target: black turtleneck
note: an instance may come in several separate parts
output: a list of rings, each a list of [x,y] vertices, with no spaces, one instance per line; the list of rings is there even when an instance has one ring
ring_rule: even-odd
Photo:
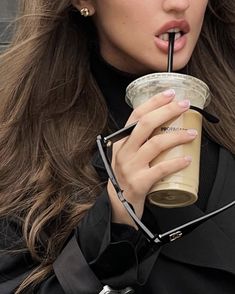
[[[91,70],[106,100],[112,121],[113,121],[117,128],[122,128],[125,124],[132,111],[125,101],[125,95],[126,87],[135,79],[139,77],[139,76],[120,71],[109,64],[98,54],[94,53],[91,58]],[[219,154],[219,145],[210,140],[204,131],[202,136],[201,155],[200,176],[199,195],[198,200],[196,204],[200,209],[205,210],[208,197],[210,195],[216,174]]]
[[[128,105],[125,101],[125,92],[128,85],[134,80],[139,77],[139,76],[120,71],[111,65],[106,62],[98,53],[93,53],[91,61],[91,69],[94,76],[107,102],[108,108],[110,112],[112,118],[115,121],[116,127],[120,128],[124,127],[125,124],[132,111],[132,108],[128,106]]]

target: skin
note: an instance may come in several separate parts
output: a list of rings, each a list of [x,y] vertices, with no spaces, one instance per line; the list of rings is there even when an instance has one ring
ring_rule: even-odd
[[[207,4],[207,0],[144,0],[74,0],[76,6],[79,10],[84,7],[89,8],[98,31],[100,42],[101,53],[106,60],[113,65],[121,70],[140,74],[152,71],[166,71],[167,58],[166,53],[161,52],[155,45],[154,39],[156,34],[162,25],[172,20],[179,20],[183,19],[187,21],[191,28],[186,47],[175,55],[175,70],[182,68],[187,64],[191,56],[201,30],[204,15]]]
[[[190,31],[187,35],[187,41],[185,46],[174,54],[174,70],[179,70],[187,64],[193,52],[200,33],[208,0],[127,0],[74,0],[73,4],[79,10],[84,7],[88,8],[98,31],[101,53],[104,59],[117,68],[126,72],[142,74],[158,71],[165,71],[167,63],[167,53],[157,47],[155,43],[156,34],[163,25],[173,20],[186,20],[190,26]],[[153,97],[133,111],[126,124],[138,121],[137,125],[129,137],[115,143],[113,147],[112,167],[126,198],[133,206],[137,214],[141,219],[147,194],[153,184],[168,175],[187,167],[193,159],[186,153],[184,157],[162,162],[150,168],[149,163],[167,149],[194,140],[197,134],[191,130],[158,135],[148,139],[153,130],[157,128],[165,122],[177,117],[189,109],[189,101],[184,101],[183,106],[174,101],[174,90],[166,93],[161,93]],[[109,181],[107,188],[113,211],[112,215],[113,221],[121,223],[134,224],[118,199],[112,186]]]

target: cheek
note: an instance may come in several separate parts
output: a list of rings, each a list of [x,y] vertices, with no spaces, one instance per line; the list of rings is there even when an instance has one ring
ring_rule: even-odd
[[[205,13],[207,6],[208,1],[202,1],[200,6],[200,3],[199,6],[194,8],[196,9],[194,11],[196,18],[196,22],[197,22],[196,24],[200,31],[200,28],[202,24],[204,19]],[[196,10],[196,14],[195,12]]]
[[[100,43],[101,47],[119,47],[123,49],[126,49],[130,47],[134,50],[133,46],[139,46],[142,44],[147,42],[146,38],[149,37],[151,30],[147,26],[143,25],[143,21],[140,21],[141,17],[135,17],[135,16],[123,13],[115,14],[106,15],[97,26],[99,33],[100,39]]]
[[[191,19],[192,21],[191,26],[192,24],[192,37],[196,43],[197,40],[200,34],[202,27],[204,19],[206,9],[207,5],[207,1],[200,2],[202,3],[193,7],[195,8],[191,10],[190,20]]]
[[[151,24],[150,19],[152,19],[155,15],[152,8],[151,3],[155,3],[155,0],[151,0],[150,5],[146,7],[146,2],[142,0],[100,0],[100,2],[97,1],[98,4],[96,14],[96,22],[99,32],[100,36],[104,35],[111,40],[123,40],[127,42],[139,33],[140,38],[144,30],[145,34],[149,32]]]

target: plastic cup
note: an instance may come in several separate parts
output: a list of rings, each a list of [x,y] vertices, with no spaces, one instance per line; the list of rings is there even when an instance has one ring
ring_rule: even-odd
[[[171,208],[188,206],[194,203],[198,198],[199,175],[200,165],[200,158],[202,123],[202,115],[197,111],[189,109],[178,118],[165,123],[155,130],[152,136],[169,132],[191,129],[196,129],[198,133],[196,139],[191,142],[174,147],[163,152],[149,164],[152,166],[158,164],[159,162],[189,155],[191,155],[193,159],[191,164],[182,170],[164,178],[154,184],[148,194],[148,198],[151,203],[162,207]],[[192,105],[202,109],[210,103],[210,92],[208,87],[205,83],[198,79],[188,75],[173,73],[154,73],[139,78],[131,83],[126,90],[126,101],[131,107],[135,108],[151,97],[159,93],[169,89],[174,89],[176,93],[175,100],[180,101],[180,100],[189,99]]]

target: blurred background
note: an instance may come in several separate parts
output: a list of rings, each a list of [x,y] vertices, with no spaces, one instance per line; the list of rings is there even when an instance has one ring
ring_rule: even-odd
[[[14,18],[17,12],[17,9],[19,0],[0,0],[0,52],[4,50],[9,43],[11,38],[11,34],[12,28],[9,28],[9,24]]]

